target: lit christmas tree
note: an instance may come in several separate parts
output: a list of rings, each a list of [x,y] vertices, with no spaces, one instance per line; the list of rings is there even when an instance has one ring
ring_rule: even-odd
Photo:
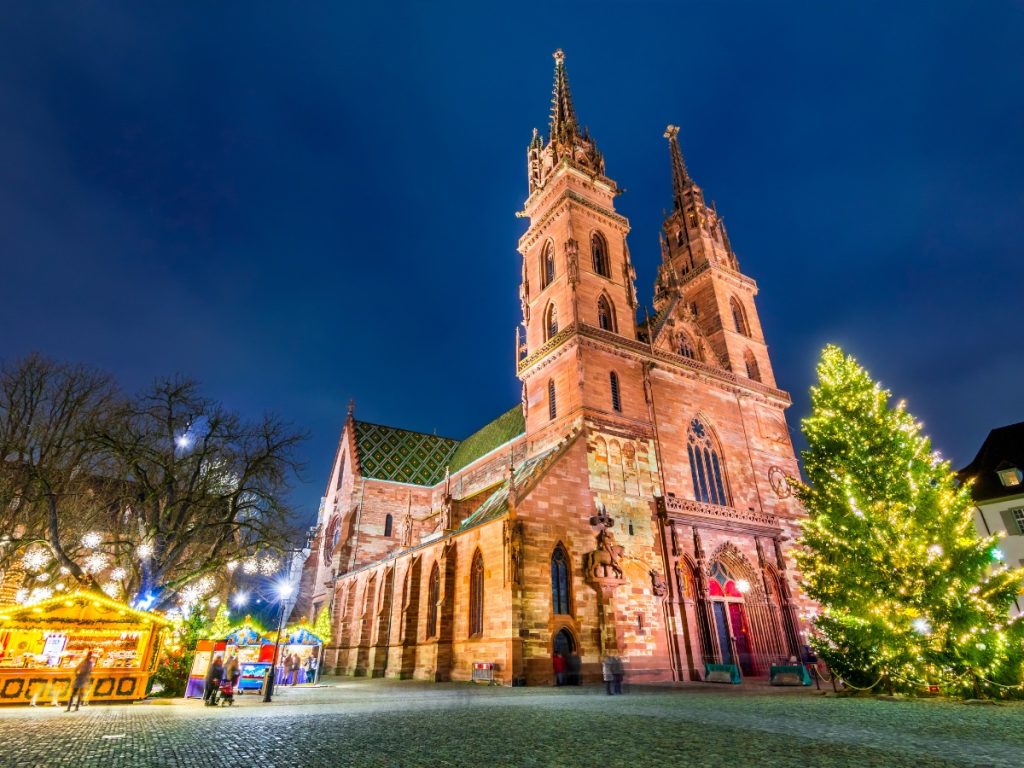
[[[229,617],[229,613],[225,605],[221,604],[209,629],[209,637],[218,640],[223,640],[229,633],[231,629],[231,622]]]
[[[312,629],[314,634],[321,640],[324,646],[330,645],[332,640],[331,621],[330,612],[326,606],[321,609],[316,619]]]
[[[952,692],[996,694],[1021,684],[1024,622],[1008,619],[1009,609],[1024,580],[1022,569],[1008,569],[1001,561],[997,537],[979,538],[975,529],[969,487],[958,487],[949,463],[940,459],[903,403],[889,407],[890,393],[871,380],[867,372],[836,346],[828,346],[818,366],[819,384],[811,389],[812,413],[802,424],[809,448],[802,454],[809,485],[796,487],[809,516],[803,527],[802,548],[797,554],[806,593],[822,607],[816,621],[815,647],[835,671],[854,686],[914,691],[935,683]]]

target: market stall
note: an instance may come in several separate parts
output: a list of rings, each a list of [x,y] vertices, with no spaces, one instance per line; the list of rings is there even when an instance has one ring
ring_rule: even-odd
[[[259,690],[262,686],[268,670],[272,667],[274,652],[274,639],[267,636],[266,632],[247,616],[244,622],[230,629],[226,637],[200,640],[197,646],[189,681],[185,694],[186,698],[201,698],[204,692],[206,672],[213,659],[219,655],[225,663],[231,656],[237,656],[240,666],[239,692]]]
[[[290,666],[286,661],[293,657],[298,657],[299,670],[294,683],[299,684],[315,683],[316,679],[316,672],[322,657],[323,641],[314,631],[313,627],[303,623],[287,628],[281,636],[281,644],[278,659],[278,668],[275,684],[286,684],[292,682]]]
[[[95,664],[90,685],[86,695],[86,701],[130,701],[145,698],[149,680],[156,667],[161,646],[170,622],[159,614],[137,610],[101,594],[83,591],[49,599],[27,607],[13,606],[0,607],[0,704],[57,702],[68,699],[75,668],[90,650],[94,653]]]

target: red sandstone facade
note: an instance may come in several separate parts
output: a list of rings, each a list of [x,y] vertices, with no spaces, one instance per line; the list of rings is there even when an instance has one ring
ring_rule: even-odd
[[[639,323],[626,219],[613,210],[617,189],[592,138],[580,129],[570,95],[562,55],[557,52],[551,130],[546,144],[536,132],[528,150],[527,230],[521,239],[523,324],[516,372],[523,385],[523,403],[463,442],[358,422],[350,407],[320,514],[318,537],[303,576],[299,611],[311,613],[331,605],[335,639],[326,652],[326,668],[342,674],[469,680],[475,662],[494,662],[498,681],[551,684],[554,650],[580,655],[584,679],[597,679],[603,654],[618,654],[634,682],[704,679],[706,663],[736,662],[747,675],[767,674],[768,666],[799,654],[802,643],[793,564],[789,552],[802,513],[784,478],[799,474],[784,415],[790,397],[776,387],[754,300],[758,287],[741,271],[721,220],[685,168],[674,126],[668,128],[673,185],[673,209],[664,221],[653,317]]]

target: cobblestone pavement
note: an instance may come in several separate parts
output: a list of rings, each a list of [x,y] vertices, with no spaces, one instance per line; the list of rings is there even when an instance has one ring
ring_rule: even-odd
[[[387,681],[340,680],[318,689],[284,689],[269,706],[252,696],[241,697],[233,708],[206,709],[198,702],[93,705],[73,714],[49,707],[0,709],[0,767],[120,768],[124,766],[267,768],[366,766],[769,766],[872,766],[929,768],[943,766],[1024,766],[1024,705],[976,706],[942,702],[828,698],[801,690],[738,690],[723,686],[631,689],[624,696],[608,697],[599,687],[513,689]]]

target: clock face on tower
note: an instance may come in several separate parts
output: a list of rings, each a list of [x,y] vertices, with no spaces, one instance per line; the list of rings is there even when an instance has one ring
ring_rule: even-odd
[[[783,471],[778,466],[772,466],[768,472],[768,480],[774,492],[778,498],[783,499],[790,497],[793,492],[788,479]]]

